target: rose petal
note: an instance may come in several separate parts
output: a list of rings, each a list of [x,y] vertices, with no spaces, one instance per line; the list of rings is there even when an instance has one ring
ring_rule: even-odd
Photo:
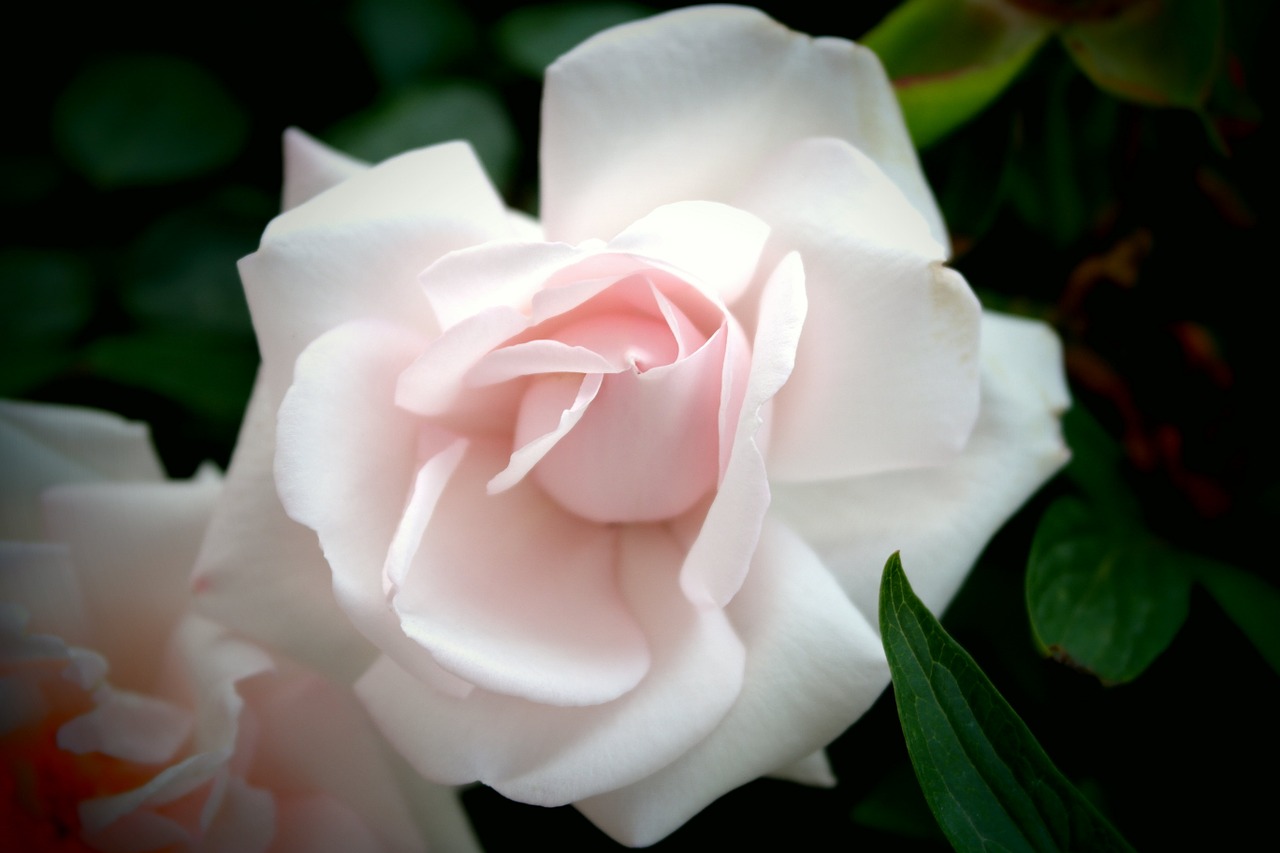
[[[983,317],[983,375],[981,413],[969,443],[957,460],[944,467],[887,473],[833,482],[774,484],[774,510],[805,537],[830,566],[853,601],[868,615],[876,613],[880,577],[887,554],[899,549],[917,594],[936,613],[945,607],[994,531],[1047,479],[1069,459],[1062,440],[1058,416],[1069,404],[1059,340],[1048,327],[1036,322],[988,312]]]
[[[798,761],[775,770],[768,775],[772,778],[779,779],[817,787],[834,787],[837,781],[831,768],[825,749],[820,749]]]
[[[95,752],[129,761],[147,764],[157,764],[170,761],[189,736],[194,722],[190,712],[169,702],[141,694],[117,690],[108,687],[95,696],[95,709],[68,722],[57,731],[58,748],[77,754]]]
[[[118,687],[139,691],[150,690],[160,662],[155,650],[163,647],[187,604],[190,572],[220,487],[220,477],[212,475],[183,482],[143,483],[110,482],[71,484],[52,488],[44,494],[45,521],[52,539],[70,546],[71,560],[77,574],[87,616],[94,628],[92,647],[112,662],[111,682]],[[148,519],[147,535],[139,537],[137,519]],[[146,607],[138,607],[138,598],[145,595]]]
[[[191,578],[193,608],[260,643],[280,650],[339,681],[351,681],[373,660],[374,652],[336,604],[333,592],[333,576],[313,532],[287,516],[277,494],[273,470],[276,439],[276,412],[260,379],[255,385],[219,502],[215,508]]]
[[[235,752],[241,728],[243,702],[236,689],[239,682],[272,669],[272,660],[261,650],[232,637],[226,629],[198,616],[187,616],[176,629],[168,665],[160,683],[160,695],[195,708],[196,729],[193,740],[193,755],[165,768],[143,786],[115,795],[83,801],[78,809],[88,841],[105,844],[108,837],[131,841],[133,832],[142,832],[145,827],[131,825],[137,821],[147,821],[155,832],[181,830],[170,821],[145,818],[150,807],[169,803],[219,778],[208,790],[209,801],[202,810],[202,820],[206,828],[225,807],[234,811],[241,804],[231,792],[240,782],[225,777],[225,766]],[[264,824],[269,839],[271,825],[269,816]],[[248,828],[263,829],[261,821]]]
[[[527,315],[534,295],[556,271],[581,258],[584,253],[575,247],[560,243],[519,243],[486,244],[456,251],[444,256],[423,271],[419,279],[442,330],[447,330],[475,314],[499,306],[507,307]]]
[[[435,446],[425,447],[420,443],[426,435],[417,417],[394,405],[396,377],[425,346],[425,340],[406,330],[374,320],[341,325],[312,343],[299,359],[294,383],[280,408],[275,471],[281,502],[291,517],[315,530],[332,573],[333,594],[341,610],[367,639],[405,665],[430,667],[430,657],[416,642],[406,638],[393,611],[387,605],[383,583],[384,567],[417,471],[426,459],[445,449],[452,438],[441,433]],[[310,633],[325,633],[324,627],[312,626]]]
[[[668,766],[634,784],[574,803],[590,820],[621,843],[640,847],[656,842],[721,795],[776,768],[789,766],[826,745],[870,707],[890,680],[878,632],[844,596],[826,567],[802,540],[782,524],[770,519],[764,526],[748,577],[727,611],[747,650],[747,668],[742,693],[725,719],[706,738]]]
[[[506,468],[492,478],[487,485],[488,494],[496,494],[518,484],[580,420],[596,397],[602,385],[602,376],[597,373],[583,376],[575,391],[573,377],[551,377],[531,384],[523,399],[516,438],[519,445],[511,454]],[[534,438],[522,437],[531,430]],[[571,391],[573,396],[565,401]]]
[[[254,755],[252,778],[255,784],[276,792],[307,792],[309,800],[329,803],[337,814],[338,806],[356,826],[342,822],[347,829],[361,827],[382,845],[372,849],[403,851],[419,849],[423,846],[388,765],[383,762],[381,745],[363,710],[349,692],[303,671],[286,671],[281,678],[241,686],[260,730]],[[279,813],[289,821],[298,816],[295,808],[314,815],[314,808],[280,796],[286,803]],[[288,837],[277,832],[276,849],[312,850],[312,846],[288,847]],[[281,830],[297,831],[298,827],[281,824]]]
[[[689,509],[716,485],[720,452],[718,422],[722,374],[730,333],[727,324],[689,358],[641,372],[625,371],[607,377],[574,428],[558,440],[533,469],[533,478],[560,504],[581,517],[602,523],[659,521],[671,518]],[[527,405],[522,405],[517,437],[524,435]],[[534,384],[536,389],[556,380],[549,377]]]
[[[772,274],[761,298],[760,319],[753,345],[750,372],[727,466],[701,529],[688,551],[681,574],[681,585],[689,599],[697,604],[723,606],[738,591],[748,570],[770,498],[768,478],[759,439],[763,421],[761,410],[786,382],[791,371],[802,326],[806,321],[805,272],[797,254],[785,257]]]
[[[145,424],[128,421],[113,414],[75,407],[0,401],[0,468],[5,474],[0,480],[0,539],[33,541],[44,537],[38,495],[53,484],[107,479],[116,480],[163,481],[164,471],[151,445],[149,431]]]
[[[475,442],[440,497],[411,567],[399,580],[392,601],[402,632],[428,650],[442,667],[480,688],[552,705],[591,705],[611,701],[634,687],[650,667],[647,643],[617,588],[614,532],[565,514],[531,483],[522,483],[500,494],[489,495],[485,484],[505,458],[502,449]]]
[[[92,640],[92,627],[87,618],[78,576],[71,562],[70,550],[65,544],[0,541],[0,602],[17,605],[24,614],[24,631],[55,636],[73,645],[86,645]]]
[[[897,468],[937,464],[954,457],[964,445],[978,412],[979,303],[959,274],[941,265],[944,250],[930,235],[924,220],[870,159],[840,140],[817,139],[796,143],[774,160],[740,203],[773,225],[770,251],[775,257],[797,249],[803,258],[810,309],[793,374],[775,401],[769,462],[770,479],[831,479]]]
[[[478,690],[462,700],[432,690],[384,656],[355,686],[383,733],[415,767],[427,777],[451,783],[481,780],[510,798],[543,805],[559,805],[634,782],[668,764],[703,739],[714,729],[739,693],[744,662],[742,647],[721,610],[695,608],[682,596],[676,580],[682,549],[669,535],[653,525],[619,529],[618,554],[619,579],[628,605],[651,640],[652,662],[649,675],[637,687],[612,703],[585,707],[550,707]]]
[[[752,280],[769,232],[769,226],[751,214],[723,204],[703,201],[685,201],[661,206],[626,228],[609,242],[608,249],[652,258],[707,284],[710,292],[724,302],[731,302],[744,292]]]
[[[799,139],[816,136],[837,137],[851,142],[880,164],[927,219],[937,241],[946,244],[946,231],[919,165],[894,94],[881,65],[871,51],[844,40],[810,37],[787,30],[755,9],[719,6],[679,10],[606,31],[574,49],[548,67],[542,111],[542,222],[550,239],[577,242],[590,237],[607,239],[660,205],[690,199],[730,202],[773,152]]]
[[[296,127],[287,128],[283,136],[284,172],[282,199],[282,210],[289,210],[309,200],[324,191],[368,169],[370,165],[328,146]]]
[[[506,210],[468,144],[448,143],[402,154],[356,175],[298,207],[281,214],[268,225],[259,250],[241,261],[240,270],[258,338],[267,388],[278,398],[288,385],[295,360],[305,345],[339,323],[359,319],[382,319],[434,335],[437,327],[429,305],[417,284],[417,275],[446,253],[511,234]]]

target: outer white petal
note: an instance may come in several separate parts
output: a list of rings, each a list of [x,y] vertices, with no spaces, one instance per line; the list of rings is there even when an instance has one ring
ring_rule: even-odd
[[[838,139],[810,139],[792,145],[769,162],[738,203],[771,223],[770,257],[800,252],[810,308],[791,377],[775,400],[768,469],[772,479],[834,479],[890,469],[938,464],[955,457],[967,439],[978,411],[980,304],[961,276],[943,265],[945,250],[931,235],[926,222],[870,158]]]
[[[649,674],[636,688],[610,704],[584,707],[551,707],[477,690],[464,698],[446,696],[382,657],[357,684],[355,689],[388,739],[424,776],[453,784],[481,780],[514,800],[555,806],[637,781],[677,759],[715,729],[739,694],[744,661],[742,645],[722,610],[696,608],[683,597],[676,580],[682,549],[661,527],[636,525],[619,532],[619,574],[624,596],[652,645],[653,662]]]
[[[936,613],[946,606],[990,537],[1036,489],[1066,462],[1069,455],[1061,437],[1059,416],[1069,404],[1060,343],[1048,326],[1032,321],[987,312],[984,316],[982,364],[983,370],[981,413],[969,443],[959,458],[944,467],[887,473],[826,483],[775,484],[773,510],[803,535],[825,560],[855,603],[870,617],[877,613],[878,587],[884,563],[890,553],[899,549],[917,594]]]
[[[286,130],[283,137],[284,161],[284,175],[282,199],[282,210],[288,210],[305,202],[324,191],[368,169],[369,164],[333,149],[299,129],[291,127]]]
[[[814,552],[784,525],[767,520],[747,581],[726,610],[747,648],[747,669],[742,692],[730,713],[705,740],[667,767],[632,785],[574,803],[599,827],[622,843],[641,847],[658,841],[724,793],[778,768],[790,766],[826,745],[870,707],[889,681],[883,650],[875,629],[847,599]]]
[[[447,252],[510,235],[511,224],[504,205],[490,184],[472,150],[464,143],[447,143],[402,154],[354,176],[271,221],[258,251],[240,261],[240,271],[258,337],[268,387],[277,400],[286,388],[298,353],[311,341],[329,329],[352,319],[381,319],[401,324],[429,335],[436,333],[435,320],[416,282],[420,272]]]
[[[52,538],[69,546],[88,617],[94,627],[92,647],[112,662],[111,681],[117,687],[138,691],[150,690],[161,660],[158,653],[187,607],[190,571],[220,488],[220,477],[210,475],[183,482],[143,483],[86,483],[54,487],[44,494],[46,524]]]
[[[296,379],[280,409],[274,476],[281,500],[291,517],[316,531],[331,575],[333,594],[342,612],[378,649],[394,654],[401,664],[430,663],[427,653],[404,634],[384,595],[383,569],[420,464],[446,447],[448,438],[435,448],[422,449],[419,418],[394,405],[397,376],[425,346],[425,340],[412,332],[383,322],[350,322],[331,331],[313,343],[298,361]],[[327,633],[325,626],[312,626],[307,635]]]
[[[164,473],[150,441],[147,425],[130,421],[110,413],[68,406],[0,401],[0,530],[0,539],[36,540],[43,538],[39,497],[45,488],[58,483],[112,480],[163,481]]]
[[[79,581],[71,561],[70,550],[65,544],[0,541],[0,602],[18,606],[24,612],[26,629],[32,633],[51,635],[74,645],[87,645],[91,640],[94,631],[87,618]]]
[[[220,498],[215,508],[191,577],[194,609],[233,628],[256,641],[285,652],[317,670],[342,681],[352,681],[372,660],[376,652],[351,624],[334,600],[332,574],[313,531],[287,516],[277,494],[273,471],[276,437],[276,413],[260,378],[254,389]]]
[[[938,242],[946,244],[946,231],[922,173],[891,87],[873,52],[838,38],[813,38],[787,30],[758,11],[739,7],[709,6],[676,11],[605,31],[561,57],[548,69],[542,115],[542,219],[548,238],[576,242],[591,237],[608,239],[657,206],[681,200],[730,201],[775,150],[811,135],[847,139],[878,163],[926,218]]]
[[[629,226],[609,242],[607,250],[637,254],[656,259],[707,284],[712,292],[725,302],[732,302],[747,288],[754,276],[769,233],[769,226],[749,213],[726,205],[703,201],[683,201],[660,207]]]

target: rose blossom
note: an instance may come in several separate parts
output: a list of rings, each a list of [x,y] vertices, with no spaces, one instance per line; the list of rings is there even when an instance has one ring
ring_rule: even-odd
[[[294,131],[286,135],[286,207],[241,268],[264,365],[197,572],[204,610],[349,678],[386,736],[427,777],[452,784],[480,780],[513,799],[544,805],[571,803],[622,843],[652,844],[724,792],[766,773],[830,785],[823,748],[870,706],[889,680],[875,624],[877,580],[887,555],[900,548],[916,589],[935,611],[945,605],[990,535],[1066,458],[1056,416],[1068,405],[1057,338],[1039,323],[983,313],[963,278],[945,265],[947,236],[881,67],[871,53],[844,40],[793,34],[753,9],[710,7],[678,11],[600,33],[549,68],[543,106],[541,222],[507,211],[465,143],[430,146],[367,168]]]
[[[200,851],[414,851],[424,846],[380,745],[354,698],[328,681],[246,642],[205,617],[188,613],[188,573],[220,487],[220,478],[209,470],[189,481],[165,481],[144,427],[104,413],[61,407],[0,402],[0,449],[5,477],[0,487],[0,775],[5,812],[0,824],[0,846],[7,850]],[[447,833],[459,816],[449,794],[437,806],[418,800],[414,807],[439,813],[443,838],[469,839]]]

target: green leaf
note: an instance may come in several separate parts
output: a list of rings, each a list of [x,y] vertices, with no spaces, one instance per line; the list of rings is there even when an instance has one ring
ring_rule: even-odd
[[[1045,59],[1058,61],[1043,96],[1027,112],[1022,123],[1022,149],[1012,163],[1012,176],[1008,183],[1009,197],[1023,219],[1059,246],[1067,246],[1080,238],[1114,194],[1111,164],[1116,155],[1121,104],[1089,83],[1065,57],[1056,52]]]
[[[1210,593],[1226,613],[1245,634],[1275,671],[1280,674],[1280,590],[1255,575],[1215,561],[1200,560],[1193,569],[1194,576]]]
[[[55,139],[67,160],[101,188],[170,182],[206,173],[234,159],[247,139],[248,123],[244,113],[216,79],[194,63],[174,57],[154,55],[128,55],[105,60],[85,69],[72,81],[55,106]]]
[[[1071,449],[1072,457],[1064,472],[1098,510],[1103,520],[1124,524],[1141,518],[1140,504],[1122,475],[1125,459],[1121,446],[1089,412],[1080,405],[1075,405],[1064,414],[1062,422],[1066,444]]]
[[[1039,648],[1058,659],[1092,673],[1107,683],[1127,682],[1138,676],[1166,649],[1187,618],[1191,582],[1185,556],[1134,528],[1108,526],[1077,499],[1063,498],[1051,506],[1042,519],[1033,542],[1026,579],[1027,609]]]
[[[369,62],[386,86],[399,87],[409,83],[431,70],[440,68],[471,51],[476,41],[475,25],[462,9],[449,0],[357,0],[351,11],[353,27],[362,44]]]
[[[232,188],[196,205],[173,212],[150,225],[132,248],[121,300],[129,314],[142,325],[160,330],[189,329],[251,336],[252,326],[237,269],[237,261],[255,249],[263,229],[275,210],[275,202],[254,190]]]
[[[495,31],[496,47],[512,67],[526,74],[540,78],[549,64],[587,38],[604,29],[648,16],[654,11],[642,5],[625,2],[605,2],[601,3],[565,3],[531,6],[515,10],[500,20]]]
[[[945,631],[912,591],[897,552],[886,563],[880,591],[879,620],[908,751],[925,796],[943,832],[958,851],[1127,851],[1132,849],[1087,799],[1061,774],[1020,719],[971,658]]]
[[[863,43],[877,53],[896,89],[913,140],[919,148],[929,146],[981,112],[1014,81],[1052,31],[1053,23],[1022,12],[1011,4],[984,3],[973,0],[907,0],[861,39]]]
[[[147,390],[176,401],[198,415],[227,424],[235,424],[243,414],[258,364],[258,357],[254,347],[236,336],[165,332],[145,332],[140,334],[103,338],[96,341],[85,352],[88,369],[100,377]]]
[[[1145,0],[1123,6],[1115,16],[1073,23],[1062,30],[1062,41],[1083,71],[1100,87],[1120,97],[1155,106],[1201,107],[1209,96],[1220,65],[1223,46],[1223,10],[1220,0]]]
[[[64,344],[85,326],[93,312],[93,278],[88,265],[69,253],[15,248],[0,251],[0,340],[6,346],[55,346]]]
[[[513,174],[519,151],[516,131],[501,99],[489,88],[473,83],[457,82],[416,87],[404,90],[387,100],[334,126],[327,138],[334,146],[356,157],[375,162],[417,147],[458,139],[466,139],[472,144],[493,181],[500,187],[508,184]]]

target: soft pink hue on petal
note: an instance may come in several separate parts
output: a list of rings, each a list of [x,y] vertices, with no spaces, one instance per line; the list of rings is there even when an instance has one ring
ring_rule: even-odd
[[[703,740],[670,765],[634,784],[574,803],[599,827],[625,845],[644,846],[658,841],[725,792],[781,767],[788,767],[829,743],[872,705],[890,679],[878,633],[844,595],[817,555],[790,529],[770,519],[762,531],[749,576],[726,611],[746,647],[747,668],[742,693],[725,719]]]
[[[165,475],[151,444],[147,426],[106,412],[67,406],[0,401],[0,530],[0,539],[35,541],[44,538],[37,496],[46,488],[59,483],[88,482],[105,479],[161,482]]]
[[[149,690],[160,662],[155,650],[163,648],[187,602],[189,590],[188,572],[194,561],[211,512],[220,490],[220,478],[213,475],[182,482],[144,483],[90,483],[59,486],[45,492],[43,502],[49,538],[69,545],[71,560],[76,570],[88,620],[95,627],[92,647],[112,661],[112,683],[126,689]],[[147,607],[136,606],[141,589],[145,591]],[[139,536],[139,519],[146,519],[146,535]]]
[[[284,172],[282,199],[282,210],[288,210],[297,206],[369,168],[369,164],[334,149],[295,127],[287,128],[283,136]]]
[[[557,706],[593,705],[610,701],[635,687],[649,668],[650,656],[645,639],[618,587],[615,531],[583,522],[564,512],[527,481],[497,495],[489,495],[485,484],[506,459],[501,448],[473,444],[441,496],[423,535],[412,568],[399,579],[391,600],[402,632],[428,650],[442,667],[482,689]]]
[[[550,276],[563,267],[581,258],[584,253],[575,247],[558,243],[511,243],[492,244],[459,250],[440,258],[422,273],[419,280],[441,329],[447,330],[473,315],[499,305],[527,314],[532,299]]]
[[[423,345],[410,364],[405,366],[397,379],[395,403],[407,411],[429,416],[449,414],[456,418],[457,414],[449,409],[456,408],[461,395],[463,404],[486,412],[492,408],[487,397],[479,403],[465,398],[478,395],[465,381],[469,372],[478,365],[488,352],[525,329],[528,322],[523,315],[508,307],[495,307],[481,312],[451,327],[436,339]]]
[[[428,459],[418,471],[412,487],[412,491],[390,544],[384,566],[384,593],[389,596],[394,592],[394,588],[405,581],[412,566],[424,533],[434,513],[442,493],[459,466],[469,444],[469,440],[458,438]]]
[[[774,770],[769,774],[770,778],[779,779],[817,787],[834,787],[837,781],[827,756],[825,749],[819,749],[796,762]]]
[[[377,321],[343,324],[312,343],[298,361],[295,380],[280,409],[276,455],[276,485],[289,516],[315,530],[332,573],[333,592],[340,608],[363,635],[406,666],[429,665],[429,655],[416,643],[406,637],[384,594],[384,567],[417,471],[426,459],[445,448],[451,439],[442,435],[434,446],[423,446],[424,435],[417,417],[394,405],[396,377],[424,347],[423,339],[409,331]],[[324,429],[308,428],[323,423]]]
[[[53,635],[75,645],[85,645],[92,635],[92,628],[86,615],[79,579],[71,562],[70,550],[65,544],[0,541],[0,601],[20,606],[25,613],[27,629],[34,633]]]
[[[805,293],[806,275],[798,255],[791,254],[780,262],[764,288],[744,400],[733,436],[732,450],[718,489],[702,527],[689,550],[681,574],[681,585],[690,600],[701,605],[724,606],[737,592],[747,572],[770,498],[768,475],[765,467],[762,428],[765,422],[762,411],[790,376],[807,309]]]
[[[981,415],[969,442],[958,459],[943,467],[889,473],[827,483],[775,484],[774,511],[811,542],[856,604],[870,616],[877,612],[879,579],[887,556],[898,549],[918,596],[936,613],[946,606],[992,534],[1068,459],[1058,418],[1070,403],[1062,367],[1061,343],[1048,327],[1037,322],[993,313],[983,314],[983,373]]]
[[[368,824],[340,800],[326,795],[279,797],[276,802],[275,829],[271,852],[288,853],[301,850],[307,853],[384,853],[388,849]]]
[[[744,663],[742,646],[723,611],[693,607],[683,596],[676,581],[683,549],[664,530],[653,526],[632,526],[618,530],[619,577],[626,600],[653,646],[650,673],[633,691],[606,705],[570,708],[539,705],[478,690],[461,701],[434,691],[384,657],[356,684],[357,692],[386,736],[428,778],[457,783],[479,779],[512,799],[544,805],[560,805],[637,781],[670,763],[712,733],[739,694]]]
[[[194,721],[190,712],[174,704],[147,695],[106,688],[98,692],[107,694],[95,697],[96,705],[93,710],[68,722],[57,731],[58,748],[78,754],[96,752],[129,761],[147,764],[158,764],[172,760],[191,732]]]
[[[406,153],[374,166],[274,219],[267,228],[258,251],[240,261],[240,270],[258,338],[268,388],[278,399],[288,385],[295,359],[309,342],[340,323],[358,319],[383,319],[434,336],[437,324],[416,280],[420,273],[446,253],[510,234],[510,225],[505,208],[468,144],[448,143]]]
[[[608,242],[608,249],[649,257],[691,275],[710,286],[710,290],[726,303],[733,301],[744,292],[754,277],[770,227],[751,214],[727,205],[704,201],[683,201],[659,207],[628,227]]]
[[[396,776],[382,758],[381,745],[363,709],[349,692],[306,672],[285,670],[279,680],[253,682],[242,687],[258,729],[250,781],[255,785],[277,792],[306,792],[308,797],[341,807],[345,815],[342,823],[350,832],[352,819],[381,846],[371,848],[389,851],[421,851],[422,843],[407,807],[398,793]],[[287,814],[292,807],[314,814],[314,809],[282,797],[286,804],[280,814]],[[289,848],[278,835],[273,850],[308,850],[312,847]]]
[[[769,463],[772,479],[833,479],[894,469],[938,464],[956,456],[968,437],[978,410],[980,305],[960,275],[942,265],[944,250],[932,237],[924,220],[872,160],[838,139],[813,139],[791,146],[768,166],[740,203],[772,224],[770,251],[775,257],[797,249],[803,258],[810,310],[792,376],[776,400]]]
[[[874,159],[925,216],[938,242],[946,243],[946,231],[922,173],[892,89],[878,60],[870,50],[840,39],[808,37],[788,30],[755,9],[714,6],[680,10],[605,31],[574,49],[548,67],[542,111],[542,221],[549,239],[577,242],[592,236],[607,240],[640,217],[663,204],[690,199],[731,202],[770,155],[794,141],[816,135],[847,139]]]
[[[193,609],[233,628],[257,642],[279,650],[340,681],[351,681],[375,658],[374,648],[356,631],[334,600],[332,574],[313,532],[287,516],[276,491],[273,469],[276,438],[276,414],[261,379],[256,383],[224,485],[197,558],[191,580]]]
[[[577,382],[574,376],[556,375],[539,379],[530,384],[522,399],[515,437],[517,447],[512,452],[506,467],[487,483],[487,492],[496,494],[518,484],[578,422],[599,393],[603,379],[600,373],[585,375]],[[579,348],[571,348],[578,352],[590,352]]]
[[[726,324],[690,357],[642,372],[626,371],[605,377],[599,391],[574,428],[551,448],[533,470],[533,478],[559,503],[583,518],[603,523],[661,521],[683,513],[716,486],[720,453],[719,414],[722,372],[726,359],[730,332]],[[527,405],[522,405],[517,437],[524,435]],[[550,377],[539,382],[556,381]]]
[[[192,755],[165,768],[146,784],[122,793],[81,802],[79,810],[86,838],[92,843],[101,835],[105,845],[107,838],[130,839],[144,829],[133,822],[144,819],[153,831],[178,831],[186,836],[191,830],[158,815],[142,818],[152,809],[202,788],[226,772],[225,766],[236,750],[243,700],[235,689],[238,682],[273,669],[271,660],[263,651],[231,637],[225,629],[197,616],[189,616],[177,627],[163,680],[160,696],[193,708],[196,725],[192,743]],[[202,830],[214,822],[223,806],[221,800],[232,786],[224,782],[209,787],[206,796],[210,798],[201,809]]]
[[[515,378],[542,373],[615,373],[627,368],[613,363],[602,355],[584,346],[571,345],[553,339],[539,339],[503,347],[489,352],[465,375],[468,386],[480,386],[502,382]]]

